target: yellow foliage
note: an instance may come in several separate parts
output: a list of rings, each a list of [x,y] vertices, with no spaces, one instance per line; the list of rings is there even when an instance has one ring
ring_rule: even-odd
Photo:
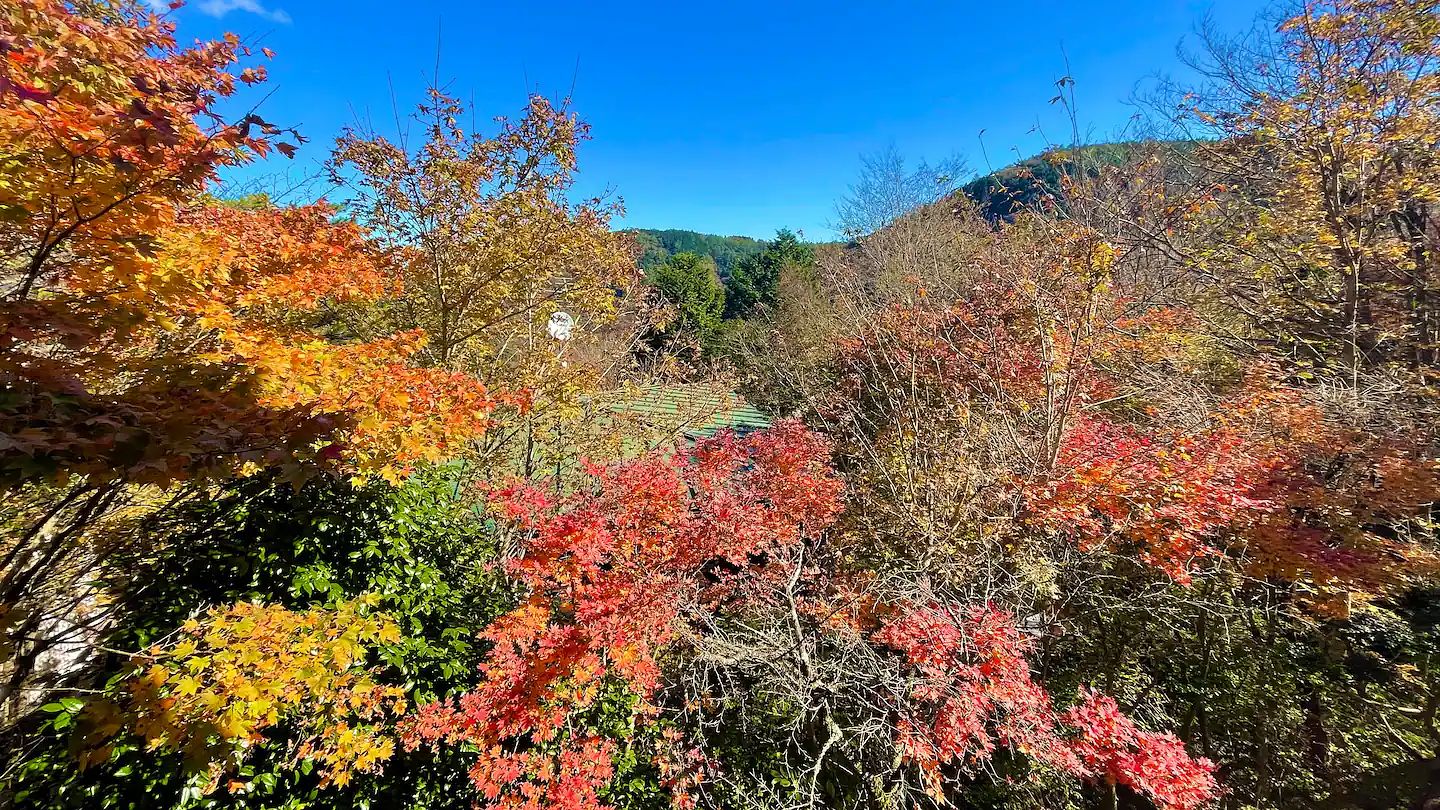
[[[183,752],[189,769],[204,774],[206,791],[215,789],[224,775],[246,751],[264,739],[264,732],[282,722],[300,731],[295,759],[316,761],[325,784],[345,785],[355,772],[376,772],[394,751],[394,738],[388,722],[406,709],[403,689],[378,684],[363,663],[371,646],[399,640],[399,630],[389,619],[368,613],[367,600],[358,599],[329,610],[296,611],[254,603],[242,603],[210,611],[202,620],[187,620],[174,644],[156,646],[135,657],[135,669],[117,699],[97,701],[86,708],[90,742],[81,763],[101,762],[99,752],[117,734],[127,730],[143,738],[149,748]],[[231,780],[232,789],[246,784]]]

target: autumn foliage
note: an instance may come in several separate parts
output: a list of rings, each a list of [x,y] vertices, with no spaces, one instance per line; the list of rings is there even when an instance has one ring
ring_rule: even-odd
[[[767,432],[740,438],[725,436],[702,442],[680,458],[653,457],[595,472],[594,488],[554,504],[542,489],[527,485],[496,491],[495,504],[530,533],[523,554],[510,567],[530,591],[526,599],[485,633],[494,646],[477,689],[454,703],[422,707],[409,733],[411,740],[468,743],[480,752],[471,775],[482,796],[494,806],[510,808],[568,807],[577,810],[605,806],[597,797],[611,773],[607,761],[616,743],[586,728],[583,717],[604,690],[617,685],[640,699],[634,710],[638,722],[652,722],[658,709],[652,702],[661,683],[660,656],[682,638],[693,611],[715,610],[745,596],[749,580],[773,575],[777,560],[796,554],[802,541],[825,529],[839,508],[840,484],[825,465],[826,443],[796,423],[783,423]],[[681,797],[688,783],[681,778],[673,786]]]
[[[0,762],[0,799],[100,806],[478,806],[506,810],[973,807],[1340,808],[1440,799],[1439,532],[1440,8],[1434,0],[1309,0],[1248,40],[1209,40],[1202,86],[1175,93],[1163,107],[1182,141],[1047,153],[1056,181],[998,215],[949,193],[955,179],[875,159],[846,206],[872,223],[843,244],[811,246],[784,230],[765,279],[729,277],[762,305],[710,311],[694,368],[642,341],[658,312],[612,198],[577,196],[578,153],[590,131],[568,101],[529,95],[520,114],[480,127],[456,94],[434,86],[393,136],[358,126],[340,133],[325,169],[339,201],[223,200],[222,172],[268,156],[292,157],[305,139],[252,113],[228,119],[234,95],[265,80],[264,60],[234,36],[182,46],[170,16],[139,0],[10,0],[0,11],[0,735],[15,752]],[[729,414],[746,432],[701,423],[636,429],[621,402],[663,402],[698,379],[766,411]]]
[[[167,749],[183,752],[186,765],[205,774],[205,790],[213,790],[250,748],[262,740],[264,731],[283,723],[301,729],[292,757],[318,763],[324,784],[345,785],[356,772],[374,772],[393,753],[395,742],[388,723],[408,708],[402,689],[377,683],[365,662],[371,645],[399,640],[398,628],[385,618],[368,615],[364,601],[357,600],[330,610],[299,613],[274,606],[241,603],[184,623],[174,644],[156,646],[134,657],[135,672],[124,684],[122,703],[96,702],[87,707],[81,764],[105,761],[113,737],[123,731],[143,737],[148,750]],[[231,792],[249,787],[244,781],[230,778],[226,785]]]
[[[404,291],[393,254],[329,205],[231,207],[204,194],[220,170],[277,151],[291,153],[298,138],[253,115],[227,122],[216,107],[240,86],[264,80],[264,68],[240,66],[252,56],[236,37],[182,48],[172,26],[142,4],[24,2],[7,5],[0,19],[0,140],[7,154],[0,169],[0,206],[6,223],[0,245],[0,480],[18,496],[8,520],[0,624],[24,641],[8,649],[5,700],[16,700],[38,659],[58,641],[40,632],[65,611],[94,599],[94,571],[118,541],[100,536],[124,505],[178,503],[225,479],[264,473],[295,482],[322,473],[395,481],[418,464],[455,455],[487,430],[489,414],[501,398],[523,408],[524,394],[496,397],[475,377],[412,362],[427,340],[418,329],[354,339],[333,330],[334,309],[382,302]]]
[[[971,766],[992,756],[1000,745],[1023,753],[1049,767],[1080,778],[1104,780],[1134,788],[1164,810],[1187,810],[1205,805],[1218,794],[1213,762],[1192,758],[1174,735],[1141,731],[1108,696],[1086,690],[1081,693],[1081,703],[1063,712],[1057,711],[1048,692],[1033,679],[1026,657],[1031,644],[1018,630],[1013,617],[991,606],[971,608],[959,617],[937,604],[903,611],[876,634],[877,640],[901,652],[915,672],[911,693],[915,708],[898,723],[899,750],[920,769],[931,795],[943,801],[942,768],[952,765]]]

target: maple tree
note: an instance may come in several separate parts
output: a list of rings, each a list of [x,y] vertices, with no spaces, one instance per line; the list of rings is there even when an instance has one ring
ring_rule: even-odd
[[[1083,691],[1081,703],[1062,713],[1056,711],[1046,690],[1033,680],[1025,656],[1031,646],[1017,629],[1013,617],[990,606],[971,608],[959,616],[937,604],[904,611],[876,634],[878,640],[899,650],[917,672],[911,691],[915,705],[898,725],[900,752],[921,770],[928,793],[942,801],[943,765],[969,766],[992,755],[1003,744],[1062,772],[1134,787],[1163,810],[1184,810],[1203,806],[1218,795],[1211,761],[1192,759],[1173,735],[1141,731],[1119,710],[1113,699],[1097,693]]]
[[[574,186],[578,146],[588,138],[588,126],[564,105],[532,95],[519,119],[496,118],[497,132],[491,136],[465,129],[460,121],[468,112],[459,101],[432,87],[413,118],[422,130],[413,146],[409,131],[390,136],[350,130],[340,136],[330,166],[333,179],[357,195],[351,205],[384,246],[398,251],[407,288],[390,317],[406,328],[423,328],[432,338],[425,355],[434,365],[474,371],[494,365],[524,368],[504,355],[530,348],[510,345],[542,328],[558,309],[600,324],[615,315],[619,303],[614,292],[634,282],[637,272],[629,243],[608,228],[609,219],[621,209],[594,198],[571,204],[565,195]]]
[[[176,44],[171,24],[139,4],[37,2],[6,6],[0,88],[0,140],[8,147],[0,187],[7,224],[0,249],[6,290],[0,309],[0,479],[13,493],[0,590],[6,633],[23,641],[8,649],[4,700],[16,700],[39,657],[54,645],[54,611],[84,604],[97,555],[122,536],[107,516],[123,507],[133,514],[227,477],[276,468],[295,480],[319,469],[394,480],[420,462],[440,459],[484,432],[497,399],[473,376],[419,367],[408,360],[426,344],[423,333],[412,330],[352,343],[328,340],[319,323],[326,308],[396,295],[402,288],[390,254],[327,206],[231,208],[201,195],[219,169],[294,146],[279,139],[286,133],[253,115],[227,123],[215,108],[239,86],[263,80],[262,67],[237,67],[250,52],[233,37],[184,49]]]
[[[249,53],[235,36],[186,48],[176,42],[173,26],[142,4],[29,0],[7,5],[4,20],[3,65],[0,69],[0,139],[6,155],[0,185],[7,225],[0,249],[5,261],[7,297],[24,300],[38,287],[75,268],[128,267],[143,260],[149,241],[174,221],[175,205],[197,193],[222,168],[279,147],[283,131],[255,116],[228,123],[215,111],[215,104],[234,93],[238,85],[263,80],[264,67],[233,68]]]
[[[187,766],[199,772],[204,792],[212,791],[268,728],[284,723],[301,728],[294,758],[319,762],[323,784],[345,785],[356,772],[376,771],[393,753],[395,742],[383,721],[404,712],[407,704],[402,689],[377,684],[363,664],[370,644],[398,641],[400,632],[390,620],[365,614],[373,598],[339,604],[335,609],[299,613],[275,606],[240,603],[185,622],[171,645],[155,645],[134,657],[134,673],[117,688],[119,700],[90,702],[82,716],[80,767],[107,759],[112,738],[124,731],[144,738],[147,749],[183,750]],[[230,779],[226,787],[233,791],[250,787],[244,780]]]
[[[660,685],[660,655],[679,640],[690,611],[710,609],[745,593],[747,577],[764,578],[784,569],[777,559],[794,554],[806,537],[825,528],[837,512],[840,485],[824,464],[825,442],[796,423],[780,423],[769,431],[741,438],[725,435],[699,443],[683,457],[652,456],[595,472],[595,487],[554,503],[543,489],[524,484],[493,493],[498,506],[530,532],[524,555],[511,562],[512,572],[529,588],[528,598],[485,631],[494,648],[481,668],[481,686],[454,702],[422,707],[408,733],[411,741],[465,742],[479,752],[470,776],[486,801],[499,808],[604,807],[599,797],[611,773],[615,742],[587,727],[585,716],[607,688],[618,685],[639,699],[633,710],[635,722],[652,721],[658,709],[652,702]],[[690,781],[682,770],[671,786],[681,804]]]
[[[625,235],[610,230],[610,219],[623,211],[619,202],[596,198],[572,199],[580,145],[589,138],[589,127],[563,102],[533,94],[518,117],[498,117],[491,135],[462,123],[472,112],[441,89],[432,87],[412,115],[410,128],[386,136],[367,129],[348,129],[339,136],[329,167],[331,177],[349,196],[348,206],[382,246],[392,251],[405,290],[383,306],[352,313],[346,322],[360,335],[421,328],[428,339],[416,358],[427,365],[506,382],[509,388],[528,391],[530,414],[519,421],[521,429],[492,433],[478,455],[501,470],[518,468],[530,475],[541,465],[538,444],[582,417],[581,398],[595,394],[627,347],[639,341],[647,316],[634,245]],[[563,339],[550,335],[550,320],[561,312],[574,324]]]

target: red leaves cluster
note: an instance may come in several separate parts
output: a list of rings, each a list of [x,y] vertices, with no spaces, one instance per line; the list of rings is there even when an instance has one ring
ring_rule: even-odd
[[[1030,646],[1008,614],[990,607],[972,607],[957,617],[937,603],[908,610],[875,633],[876,640],[902,653],[917,675],[910,696],[918,712],[900,721],[899,744],[904,755],[919,767],[933,795],[940,796],[940,767],[950,763],[969,764],[989,757],[998,745],[1009,746],[1045,761],[1068,761],[1056,727],[1057,719],[1048,694],[1033,680],[1025,656]]]
[[[1144,731],[1120,711],[1114,699],[1085,688],[1081,693],[1081,702],[1062,714],[1062,722],[1079,733],[1067,744],[1087,772],[1116,784],[1126,785],[1149,797],[1161,808],[1181,810],[1203,806],[1217,795],[1217,786],[1213,774],[1214,766],[1208,759],[1191,759],[1180,740],[1170,734]]]
[[[1076,420],[1064,438],[1053,475],[1026,490],[1027,519],[1034,525],[1066,536],[1085,549],[1100,548],[1133,553],[1183,584],[1202,560],[1231,553],[1250,574],[1306,582],[1328,593],[1320,599],[1342,609],[1347,599],[1390,590],[1422,572],[1436,570],[1437,560],[1410,532],[1440,489],[1440,467],[1423,451],[1424,441],[1404,435],[1383,436],[1340,424],[1296,390],[1267,381],[1275,371],[1262,366],[1249,374],[1236,393],[1216,404],[1205,425],[1184,429],[1164,423],[1142,426],[1095,415]]]
[[[1107,547],[1138,552],[1140,558],[1184,583],[1198,560],[1220,553],[1219,536],[1246,518],[1277,507],[1275,481],[1297,462],[1280,435],[1285,417],[1297,417],[1301,409],[1292,391],[1255,384],[1217,406],[1209,425],[1185,431],[1164,425],[1148,429],[1092,414],[1076,419],[1063,439],[1053,475],[1025,493],[1031,521],[1038,525],[1066,535],[1084,549]]]
[[[958,615],[937,603],[908,610],[876,632],[876,640],[902,653],[915,674],[909,695],[914,709],[900,720],[898,742],[904,757],[918,768],[931,794],[942,799],[942,767],[953,765],[972,767],[1004,746],[1028,755],[1035,761],[1080,778],[1098,778],[1129,786],[1149,797],[1161,810],[1191,810],[1209,801],[1218,793],[1210,761],[1191,758],[1175,736],[1142,731],[1120,712],[1112,699],[1086,690],[1079,705],[1059,714],[1046,690],[1033,680],[1026,658],[1030,645],[1010,614],[990,606],[972,607]]]
[[[409,731],[409,744],[440,740],[469,743],[480,751],[470,776],[489,803],[500,808],[598,808],[598,792],[609,778],[610,743],[585,724],[584,716],[605,688],[618,685],[640,700],[636,715],[642,720],[655,711],[649,701],[660,684],[659,654],[677,639],[687,610],[699,610],[744,591],[734,585],[748,576],[765,577],[773,559],[790,555],[806,535],[826,527],[838,513],[840,484],[827,465],[828,444],[795,422],[781,422],[770,430],[743,438],[727,435],[698,443],[685,457],[653,456],[594,472],[594,489],[556,501],[531,484],[494,493],[496,506],[530,532],[522,556],[510,565],[512,573],[529,588],[529,597],[485,632],[494,647],[483,667],[481,684],[454,706],[439,704],[422,708]]]

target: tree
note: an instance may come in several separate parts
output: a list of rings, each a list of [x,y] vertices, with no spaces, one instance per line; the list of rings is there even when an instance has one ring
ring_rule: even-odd
[[[639,263],[642,270],[649,271],[674,255],[681,253],[691,253],[708,257],[713,260],[722,279],[727,278],[741,258],[760,253],[765,245],[764,241],[742,236],[719,236],[684,230],[670,229],[662,230],[636,229],[627,232],[634,238],[641,249]]]
[[[588,138],[588,128],[565,104],[557,105],[540,96],[531,96],[520,120],[497,119],[498,131],[492,137],[464,130],[459,123],[467,111],[456,100],[433,88],[414,118],[423,128],[421,141],[411,148],[407,132],[397,142],[379,134],[348,131],[340,137],[331,165],[333,179],[355,192],[355,212],[386,248],[397,252],[407,289],[395,307],[381,314],[383,322],[409,329],[421,328],[431,337],[423,355],[432,365],[497,377],[542,376],[556,363],[537,348],[537,338],[554,312],[563,311],[580,320],[581,328],[595,328],[615,318],[621,300],[617,294],[639,280],[628,240],[608,228],[609,219],[621,209],[595,198],[571,204],[566,194],[574,184],[578,145]]]
[[[742,259],[736,266],[727,282],[727,317],[745,317],[760,308],[774,304],[782,268],[807,268],[815,264],[814,247],[801,242],[792,231],[781,229],[760,254]]]
[[[1369,369],[1382,364],[1428,367],[1435,362],[1436,201],[1440,196],[1440,166],[1433,147],[1440,141],[1440,40],[1435,3],[1427,1],[1327,0],[1310,2],[1278,22],[1273,35],[1234,41],[1211,33],[1206,56],[1196,63],[1213,82],[1181,99],[1190,121],[1218,139],[1199,150],[1217,198],[1215,224],[1193,266],[1226,292],[1227,301],[1254,330],[1251,338],[1356,388]]]
[[[878,232],[904,217],[945,200],[958,192],[968,171],[962,159],[955,155],[934,166],[923,160],[912,169],[907,168],[905,159],[893,144],[886,149],[862,157],[860,176],[837,205],[837,227],[848,239],[859,239]]]
[[[135,515],[199,495],[215,481],[275,468],[296,482],[318,471],[395,480],[419,462],[437,459],[484,432],[497,399],[474,377],[409,363],[427,340],[419,331],[379,333],[364,341],[334,342],[321,333],[326,310],[393,296],[399,283],[390,255],[325,205],[237,208],[215,205],[201,193],[218,168],[293,147],[278,140],[281,130],[253,116],[227,124],[215,108],[237,85],[264,79],[260,67],[228,72],[246,54],[235,37],[182,50],[174,42],[173,27],[140,4],[24,2],[4,8],[5,64],[0,91],[0,140],[14,157],[0,165],[0,204],[14,227],[4,229],[0,275],[10,283],[0,309],[0,484],[6,487],[0,602],[6,672],[0,695],[13,719],[53,688],[29,689],[37,664],[61,641],[90,644],[110,613],[81,609],[97,597],[92,573],[103,556],[124,543]]]
[[[561,435],[580,436],[586,404],[616,372],[615,360],[636,346],[652,321],[648,297],[635,294],[640,280],[634,245],[626,235],[610,230],[610,218],[623,209],[600,198],[572,200],[579,146],[589,137],[587,125],[565,104],[530,96],[520,118],[498,117],[493,135],[465,129],[466,109],[455,99],[432,87],[412,118],[419,128],[414,141],[408,130],[389,137],[370,131],[348,130],[339,138],[330,165],[332,179],[346,189],[354,215],[393,257],[404,289],[392,302],[342,313],[349,332],[366,336],[398,330],[422,330],[428,338],[417,357],[424,364],[526,389],[525,401],[502,410],[508,425],[468,449],[473,457],[498,471],[519,470],[528,475],[581,456],[559,446]],[[563,342],[549,335],[548,322],[562,312],[575,324]]]
[[[419,471],[397,488],[376,480],[359,487],[327,477],[310,479],[298,489],[265,473],[229,483],[210,498],[158,516],[143,529],[153,539],[106,560],[99,574],[124,612],[102,642],[117,653],[95,659],[90,683],[105,687],[116,711],[130,706],[126,677],[134,665],[121,651],[166,647],[187,636],[183,628],[213,606],[260,602],[317,620],[342,604],[368,598],[365,617],[392,623],[399,636],[370,645],[369,656],[355,660],[361,674],[386,687],[401,687],[412,704],[450,697],[469,689],[483,650],[477,634],[512,603],[511,593],[493,566],[504,539],[476,508],[475,498],[458,481],[458,464]],[[349,770],[349,783],[322,787],[323,766],[313,756],[296,760],[303,728],[289,722],[262,728],[231,764],[198,758],[190,762],[127,731],[126,714],[108,713],[123,724],[108,738],[97,737],[99,715],[79,698],[65,697],[47,708],[43,728],[33,729],[6,785],[19,802],[58,808],[271,807],[302,803],[316,807],[346,807],[365,802],[428,808],[469,808],[463,756],[397,751],[367,771]],[[91,735],[80,748],[89,766],[77,773],[73,732]],[[224,773],[218,790],[202,795],[213,766]],[[293,701],[290,711],[314,709]],[[110,748],[108,760],[97,750],[102,743]]]
[[[779,560],[795,554],[806,536],[825,527],[838,509],[839,484],[825,466],[823,441],[791,422],[741,440],[729,434],[699,443],[686,458],[656,454],[594,473],[596,487],[556,502],[546,490],[525,483],[493,492],[498,507],[528,532],[524,555],[510,562],[511,571],[529,591],[519,606],[493,623],[484,635],[494,646],[481,668],[481,684],[457,701],[432,704],[419,712],[409,730],[410,743],[464,744],[478,753],[470,775],[486,803],[505,808],[598,808],[612,774],[617,741],[604,736],[600,712],[616,693],[629,696],[627,731],[657,719],[653,701],[661,687],[661,656],[681,639],[695,614],[744,596],[745,580],[784,575]],[[695,782],[692,758],[681,745],[661,739],[658,751],[667,785],[681,803]]]
[[[648,281],[676,310],[675,318],[662,334],[662,338],[681,333],[693,333],[704,343],[719,326],[725,305],[725,289],[718,275],[713,261],[693,253],[679,253],[670,257],[649,272]]]

